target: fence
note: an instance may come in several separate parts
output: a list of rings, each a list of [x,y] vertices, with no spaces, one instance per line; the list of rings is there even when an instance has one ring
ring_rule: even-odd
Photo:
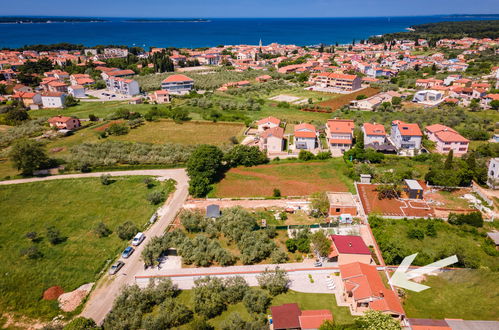
[[[489,206],[491,206],[493,205],[493,201],[485,194],[480,186],[473,181],[472,184],[472,188],[473,192],[477,193],[484,201],[486,201]]]

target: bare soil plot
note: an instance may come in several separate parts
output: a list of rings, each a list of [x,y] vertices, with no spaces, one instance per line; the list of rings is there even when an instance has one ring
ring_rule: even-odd
[[[377,213],[384,216],[431,217],[435,215],[433,207],[423,200],[413,200],[391,199],[379,199],[376,189],[376,185],[370,184],[358,184],[357,186],[362,204],[366,213],[366,214]]]
[[[370,97],[380,92],[379,90],[374,88],[369,87],[350,94],[345,94],[328,100],[323,102],[319,103],[320,106],[330,107],[333,111],[341,108],[342,106],[347,105],[353,100],[355,100],[358,95],[365,95],[366,97]]]
[[[240,167],[229,170],[223,180],[216,185],[213,195],[217,197],[249,197],[272,196],[274,189],[280,189],[282,196],[304,196],[320,191],[330,191],[347,192],[350,188],[346,182],[347,178],[335,168],[334,162],[305,162],[301,163],[289,163],[265,165],[249,168]]]

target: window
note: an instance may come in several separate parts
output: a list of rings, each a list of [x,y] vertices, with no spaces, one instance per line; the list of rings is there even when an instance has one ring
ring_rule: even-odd
[[[334,212],[340,212],[342,210],[340,208],[336,208],[336,211]]]

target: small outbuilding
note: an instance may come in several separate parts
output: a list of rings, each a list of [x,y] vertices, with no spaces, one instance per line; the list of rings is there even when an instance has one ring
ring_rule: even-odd
[[[405,182],[405,190],[408,196],[408,198],[413,199],[423,199],[423,189],[419,182],[416,180],[406,179]]]
[[[339,217],[342,214],[349,214],[354,216],[358,215],[357,206],[351,193],[339,192],[335,192],[333,193],[331,192],[327,194],[330,206],[329,211],[329,216]]]
[[[217,218],[221,216],[221,213],[219,205],[215,204],[210,204],[212,205],[208,205],[206,209],[206,217],[209,218]]]

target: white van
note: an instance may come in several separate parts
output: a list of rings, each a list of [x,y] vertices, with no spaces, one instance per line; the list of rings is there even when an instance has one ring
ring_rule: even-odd
[[[132,241],[132,245],[135,246],[136,246],[140,245],[145,238],[145,235],[141,232],[140,232],[136,234]]]

